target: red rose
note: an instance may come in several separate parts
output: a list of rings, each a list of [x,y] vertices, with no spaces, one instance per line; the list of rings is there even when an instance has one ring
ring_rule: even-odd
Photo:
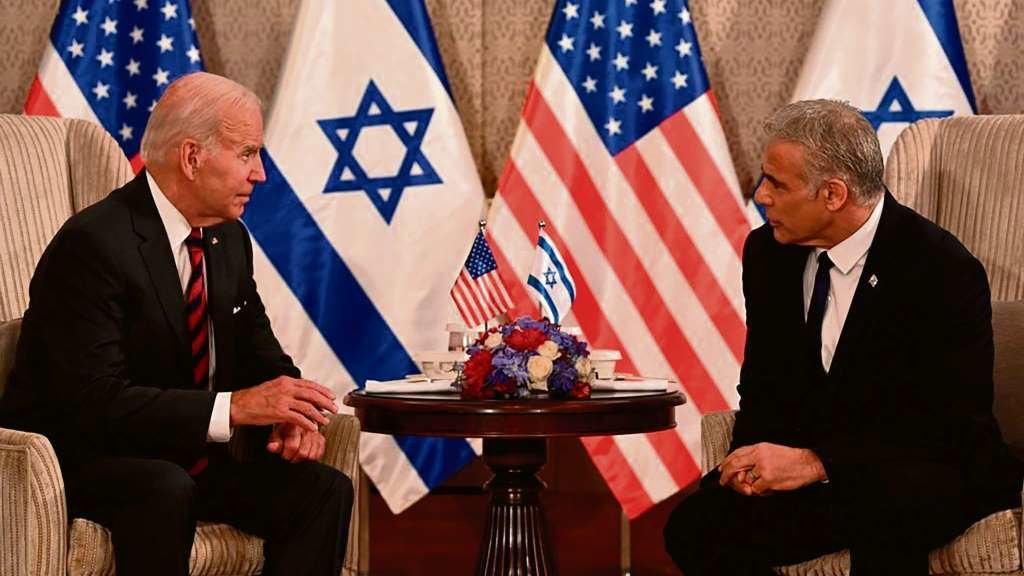
[[[542,330],[534,328],[513,331],[506,340],[506,345],[517,351],[523,351],[534,350],[547,340],[547,336]]]
[[[591,387],[587,382],[578,381],[575,385],[571,391],[571,396],[575,398],[588,398],[591,394]]]
[[[462,373],[465,384],[469,384],[471,388],[479,390],[482,386],[486,377],[491,372],[492,354],[489,350],[481,350],[468,359],[465,365]]]

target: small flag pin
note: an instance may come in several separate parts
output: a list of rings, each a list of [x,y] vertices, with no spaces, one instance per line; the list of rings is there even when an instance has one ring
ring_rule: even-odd
[[[211,244],[213,245],[217,245],[219,241],[217,237],[216,238],[215,236],[211,238]]]
[[[871,287],[875,287],[878,283],[878,279],[876,275],[873,274],[869,277],[868,282]]]

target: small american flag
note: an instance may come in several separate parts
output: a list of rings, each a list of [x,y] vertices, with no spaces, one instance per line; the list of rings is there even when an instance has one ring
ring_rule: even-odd
[[[512,302],[497,272],[497,265],[489,245],[481,231],[476,237],[465,264],[458,277],[451,291],[451,295],[467,327],[476,327],[512,308]]]
[[[136,171],[141,169],[139,147],[151,110],[170,82],[187,73],[203,69],[188,0],[65,0],[58,11],[38,72],[33,82],[25,108],[25,114],[81,118],[101,124],[118,142]]]

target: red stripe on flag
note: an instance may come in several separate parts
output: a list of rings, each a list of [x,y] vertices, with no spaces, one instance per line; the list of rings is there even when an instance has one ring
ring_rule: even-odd
[[[677,485],[682,488],[700,477],[700,468],[693,454],[690,453],[677,431],[673,430],[664,431],[645,434],[647,438]]]
[[[599,471],[622,506],[625,513],[631,519],[635,518],[654,505],[653,501],[619,448],[611,437],[585,437],[579,439],[594,462]]]
[[[573,254],[569,251],[557,230],[552,226],[548,226],[546,230],[564,258],[572,276],[576,281],[576,298],[573,304],[573,311],[587,340],[595,347],[622,351],[623,358],[620,362],[624,371],[635,372],[635,365],[621,344],[620,340],[601,309],[584,276],[577,265]],[[511,213],[524,231],[534,229],[538,220],[543,219],[550,222],[514,163],[510,161],[506,163],[501,190],[503,198]]]
[[[61,116],[56,107],[43,87],[37,74],[34,78],[29,93],[24,109],[24,113],[28,115],[55,116]]]
[[[729,406],[686,337],[668,313],[668,308],[613,215],[598,192],[574,146],[540,92],[532,86],[524,120],[534,134],[537,142],[574,200],[586,224],[633,302],[652,335],[662,349],[676,376],[685,386],[696,406],[703,412],[727,410]],[[582,319],[586,312],[577,311],[577,316]],[[581,277],[573,270],[573,278]],[[561,249],[563,255],[569,251]]]
[[[132,167],[134,173],[137,174],[144,168],[144,164],[141,158],[141,154],[138,153],[130,159],[130,163]]]
[[[741,362],[745,338],[745,324],[729,300],[688,233],[676,215],[645,161],[634,144],[623,150],[615,159],[626,178],[669,252],[736,359]]]
[[[738,256],[742,256],[743,243],[750,229],[749,223],[699,136],[686,116],[683,109],[665,120],[659,127],[677,158],[700,193],[722,231]]]

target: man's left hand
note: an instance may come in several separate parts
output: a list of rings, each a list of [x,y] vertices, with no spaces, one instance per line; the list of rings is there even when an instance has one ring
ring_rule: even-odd
[[[753,494],[768,494],[774,491],[783,491],[794,490],[816,482],[827,480],[827,475],[821,461],[813,451],[805,448],[795,448],[769,443],[759,443],[754,445],[738,448],[727,456],[720,465],[720,482],[723,486],[731,483],[738,474],[744,473]]]
[[[326,443],[325,437],[319,432],[311,431],[297,425],[288,423],[274,425],[267,446],[267,450],[273,453],[278,454],[284,459],[293,463],[309,460],[318,461],[323,455]]]

